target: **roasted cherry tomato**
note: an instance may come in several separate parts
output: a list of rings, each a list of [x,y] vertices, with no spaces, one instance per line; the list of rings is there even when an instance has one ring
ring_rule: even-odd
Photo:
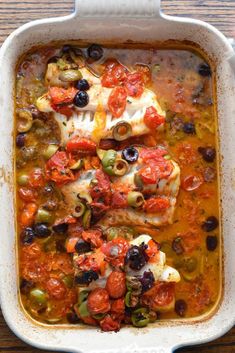
[[[164,123],[165,119],[164,116],[163,116],[159,114],[158,113],[155,107],[151,106],[152,107],[147,108],[144,117],[144,122],[146,126],[150,129],[155,129],[157,128]]]
[[[105,254],[106,258],[106,262],[107,261],[115,267],[120,267],[124,266],[124,259],[128,250],[129,246],[129,243],[123,238],[119,237],[114,239],[113,240],[103,244],[101,248],[101,251]]]
[[[197,189],[202,185],[203,181],[202,177],[195,175],[188,175],[190,176],[186,176],[182,181],[181,185],[184,190],[188,191],[192,191]]]
[[[110,111],[113,116],[117,118],[121,116],[124,112],[126,107],[127,94],[125,88],[121,87],[115,87],[112,91],[109,97],[108,102],[108,106]]]
[[[90,139],[82,138],[78,136],[75,136],[67,142],[67,144],[66,148],[68,152],[72,152],[87,151],[94,153],[96,150],[96,144],[92,141]]]
[[[48,161],[46,165],[46,176],[48,180],[51,180],[55,182],[59,185],[62,185],[75,180],[75,176],[71,170],[69,169],[69,165],[70,161],[68,155],[65,153],[67,152],[57,151]]]
[[[35,168],[30,174],[29,179],[29,183],[32,188],[39,188],[45,185],[45,180],[43,172],[40,168]]]
[[[38,208],[36,204],[31,202],[32,203],[27,203],[22,211],[20,215],[20,221],[21,225],[26,227],[27,226],[31,225],[33,223],[36,212]]]
[[[131,97],[137,98],[141,97],[142,94],[144,90],[144,85],[143,76],[141,72],[135,72],[133,73],[128,73],[125,82],[125,86],[127,93],[128,96],[133,96]]]
[[[111,62],[107,65],[104,73],[101,80],[102,86],[105,87],[112,88],[119,85],[120,84],[126,79],[126,75],[127,69],[123,66],[117,62],[113,61],[114,62]]]
[[[161,197],[152,197],[145,201],[144,209],[147,213],[151,213],[160,212],[164,211],[170,207],[170,203],[169,199]]]
[[[46,283],[46,288],[48,295],[52,298],[60,300],[64,298],[66,294],[66,289],[64,283],[62,282],[58,279],[54,278],[50,278]]]
[[[106,289],[108,292],[110,297],[114,299],[116,299],[120,298],[124,296],[126,291],[126,278],[125,273],[124,273],[120,271],[114,271],[108,276],[106,284]]]
[[[100,325],[103,331],[107,332],[110,331],[119,331],[120,329],[120,322],[114,320],[110,315],[106,315],[104,319],[100,321]]]
[[[175,286],[174,288],[174,283],[162,282],[157,282],[151,289],[144,293],[142,300],[143,304],[144,304],[151,307],[150,308],[154,310],[160,308],[158,307],[163,307],[168,305],[173,301],[174,297],[174,292]]]
[[[51,99],[51,103],[56,105],[63,104],[67,104],[72,103],[75,95],[76,95],[77,91],[78,90],[73,87],[69,87],[71,88],[66,89],[59,87],[51,87],[49,90],[49,95]]]
[[[89,295],[87,301],[87,306],[89,311],[91,315],[103,314],[108,312],[110,310],[111,306],[109,295],[106,289],[100,288],[95,288]]]

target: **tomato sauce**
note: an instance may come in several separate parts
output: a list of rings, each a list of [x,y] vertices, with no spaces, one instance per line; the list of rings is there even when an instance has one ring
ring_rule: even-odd
[[[93,47],[94,53],[84,62],[85,48],[59,45],[35,48],[23,56],[17,65],[15,109],[16,115],[16,180],[19,266],[21,299],[25,309],[40,322],[53,324],[82,322],[86,324],[99,325],[104,330],[119,330],[121,323],[132,324],[139,327],[144,326],[151,315],[157,319],[194,318],[210,311],[218,301],[221,287],[221,245],[219,225],[219,198],[218,153],[215,97],[213,93],[213,72],[206,60],[198,53],[189,49],[169,48],[146,49]],[[179,282],[165,284],[161,281],[144,293],[134,312],[126,305],[128,288],[125,283],[125,272],[121,272],[125,264],[129,243],[123,237],[123,227],[116,226],[114,239],[105,237],[103,229],[94,228],[110,209],[126,210],[129,201],[135,207],[133,199],[128,201],[129,186],[121,182],[112,186],[113,166],[103,164],[96,151],[119,151],[134,145],[150,148],[162,145],[161,157],[148,157],[148,150],[138,151],[145,164],[137,173],[144,184],[156,185],[158,178],[167,178],[172,172],[173,166],[167,159],[169,155],[180,167],[180,185],[172,223],[155,226],[126,224],[125,233],[135,237],[142,234],[149,234],[166,255],[167,263],[178,271],[181,278]],[[114,119],[118,119],[127,110],[128,99],[139,100],[147,88],[154,93],[165,117],[153,106],[147,108],[144,117],[144,123],[149,132],[135,136],[128,135],[128,125],[119,130],[117,139],[99,138],[104,125],[97,125],[92,138],[72,136],[66,144],[62,143],[61,127],[54,117],[55,111],[66,117],[65,126],[74,113],[73,105],[84,108],[89,99],[89,90],[79,76],[78,67],[88,65],[93,78],[99,78],[104,89],[112,89],[107,101],[107,107]],[[91,201],[85,201],[92,205],[84,210],[84,202],[78,203],[75,213],[68,213],[68,207],[64,199],[62,187],[80,179],[82,171],[96,170],[95,180],[90,190]],[[93,290],[88,296],[86,308],[80,297],[76,281],[77,271],[76,265],[90,272],[89,282],[96,280],[94,270],[104,274],[109,265],[115,269],[109,275],[105,286]],[[167,210],[170,206],[169,195],[157,196],[144,194],[142,210],[146,215]],[[61,71],[58,80],[47,83],[45,76],[49,65],[54,63]],[[52,110],[41,112],[36,103],[40,96],[50,98]],[[159,250],[154,243],[146,250],[146,256],[157,259]],[[95,114],[96,123],[106,115],[99,105]],[[117,167],[116,175],[121,175],[127,164],[133,161],[128,161]],[[174,297],[175,305],[169,310],[161,310],[161,306],[170,304]],[[139,307],[148,307],[152,309],[146,314],[146,308],[138,314]],[[112,252],[118,246],[119,256],[114,258]],[[90,255],[80,255],[89,250],[95,251]],[[157,158],[158,168],[151,162]]]

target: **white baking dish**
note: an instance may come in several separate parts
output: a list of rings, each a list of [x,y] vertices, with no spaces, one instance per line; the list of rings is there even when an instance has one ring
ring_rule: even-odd
[[[160,13],[160,0],[76,0],[76,11],[70,16],[32,22],[23,26],[10,35],[1,48],[0,57],[0,75],[1,79],[0,102],[0,126],[1,132],[0,155],[0,181],[1,185],[0,198],[1,209],[0,216],[1,237],[0,256],[0,297],[3,314],[10,328],[22,339],[32,345],[45,349],[74,352],[139,352],[168,353],[177,347],[185,345],[202,343],[217,338],[231,328],[235,322],[235,255],[235,152],[235,81],[234,77],[235,65],[235,58],[233,50],[226,38],[215,28],[203,22],[184,18],[169,17]],[[221,183],[222,229],[224,250],[223,283],[224,288],[219,308],[208,317],[186,321],[175,320],[169,323],[162,322],[146,329],[123,328],[119,333],[101,333],[98,329],[90,328],[42,326],[31,320],[22,310],[19,302],[17,290],[17,264],[15,246],[16,242],[14,196],[13,147],[14,76],[15,65],[20,55],[32,46],[56,40],[67,40],[74,39],[90,42],[124,42],[129,41],[145,43],[164,42],[170,39],[194,42],[203,49],[216,65],[218,110],[221,164]]]

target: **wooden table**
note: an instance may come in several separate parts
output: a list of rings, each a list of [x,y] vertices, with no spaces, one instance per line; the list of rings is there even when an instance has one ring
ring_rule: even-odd
[[[15,29],[26,22],[31,20],[68,14],[72,11],[74,4],[74,0],[0,0],[0,43]],[[162,0],[162,7],[166,14],[194,17],[209,22],[214,25],[223,32],[226,36],[235,37],[235,0]],[[36,353],[45,353],[47,352],[32,348],[21,341],[9,330],[5,323],[3,318],[0,312],[0,353],[21,353],[25,352]],[[191,353],[195,352],[208,353],[235,353],[235,328],[234,328],[222,338],[208,344],[181,349],[177,350],[177,353]]]

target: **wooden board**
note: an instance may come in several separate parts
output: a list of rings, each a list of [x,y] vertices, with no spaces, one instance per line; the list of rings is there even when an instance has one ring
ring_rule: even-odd
[[[68,14],[73,10],[74,4],[74,0],[0,0],[0,44],[15,29],[21,25],[31,20],[49,17],[60,16]],[[167,14],[192,17],[207,21],[214,25],[223,32],[226,36],[235,37],[235,0],[162,0],[162,5],[163,11]],[[7,327],[0,312],[0,353],[46,353],[46,351],[37,350],[25,344],[16,337]],[[213,342],[204,345],[181,349],[177,350],[177,353],[235,353],[235,327],[223,337]]]

